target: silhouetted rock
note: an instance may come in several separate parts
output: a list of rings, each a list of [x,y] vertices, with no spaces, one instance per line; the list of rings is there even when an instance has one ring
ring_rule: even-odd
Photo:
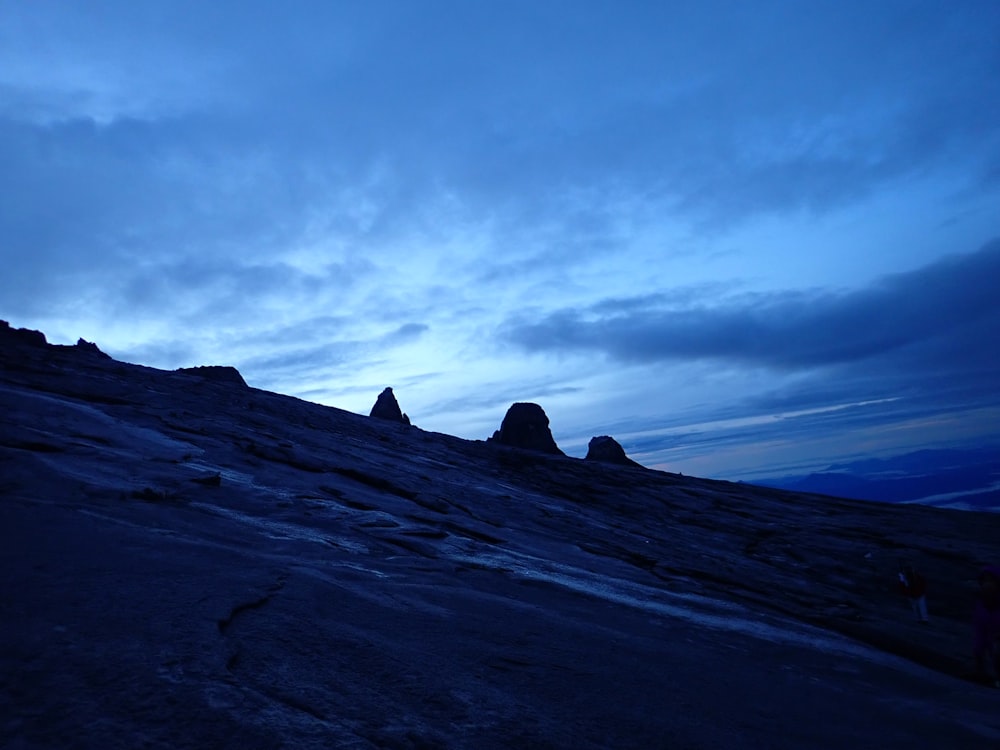
[[[217,382],[240,386],[246,388],[247,384],[237,369],[231,366],[197,366],[188,368],[178,368],[176,372],[196,375],[209,380]]]
[[[596,436],[591,439],[588,445],[588,451],[585,459],[588,460],[632,466],[641,467],[638,463],[628,458],[623,448],[612,436]]]
[[[487,442],[493,441],[509,446],[560,455],[565,455],[558,447],[549,429],[549,421],[543,409],[538,404],[519,402],[512,405],[508,410],[500,427]]]
[[[85,339],[79,338],[75,348],[101,357],[107,359],[111,359],[110,355],[107,354],[101,350],[99,348],[95,343],[86,341]]]
[[[7,321],[0,320],[0,339],[19,342],[24,344],[44,346],[47,342],[45,335],[41,332],[36,330],[21,328],[12,328]]]
[[[407,415],[402,413],[391,387],[386,387],[380,394],[373,406],[369,416],[380,419],[398,422],[409,425],[410,421]]]

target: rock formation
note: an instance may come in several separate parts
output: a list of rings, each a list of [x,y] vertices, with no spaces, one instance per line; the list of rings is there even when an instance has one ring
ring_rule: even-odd
[[[77,349],[99,356],[105,359],[111,359],[111,357],[100,349],[95,343],[87,341],[83,338],[79,338],[76,344]]]
[[[389,421],[393,421],[409,425],[410,421],[407,415],[402,412],[395,397],[391,387],[386,387],[379,395],[375,403],[372,408],[369,416]]]
[[[45,335],[41,332],[36,330],[21,328],[12,328],[7,321],[0,320],[0,339],[6,339],[26,344],[42,346],[48,344]]]
[[[514,447],[558,455],[566,455],[558,448],[549,428],[549,419],[539,404],[519,402],[512,405],[508,410],[500,427],[489,440]]]
[[[178,368],[175,372],[196,375],[203,378],[217,382],[240,386],[244,388],[248,387],[242,376],[236,368],[231,366],[198,366],[187,368]]]
[[[589,460],[638,467],[642,466],[638,463],[628,458],[622,446],[611,436],[596,436],[591,439],[588,445],[588,450],[585,460]]]

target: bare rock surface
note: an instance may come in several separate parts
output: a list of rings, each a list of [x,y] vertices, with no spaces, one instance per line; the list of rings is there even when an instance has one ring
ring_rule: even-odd
[[[0,748],[803,748],[998,747],[1000,692],[969,682],[969,621],[978,567],[996,556],[1000,516],[812,496],[530,452],[411,429],[260,390],[169,372],[97,358],[73,348],[3,340],[0,357]],[[908,606],[894,591],[898,559],[910,561],[930,580],[931,625],[911,624]]]

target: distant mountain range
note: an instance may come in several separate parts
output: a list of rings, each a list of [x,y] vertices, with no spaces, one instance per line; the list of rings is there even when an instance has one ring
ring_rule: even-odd
[[[898,503],[917,503],[946,508],[1000,512],[1000,445],[971,449],[922,450],[888,458],[868,459],[831,465],[824,471],[802,475],[794,475],[754,480],[754,484],[770,487],[856,499]]]

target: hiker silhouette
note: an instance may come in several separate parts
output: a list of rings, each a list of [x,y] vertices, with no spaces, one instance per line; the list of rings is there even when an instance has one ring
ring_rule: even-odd
[[[925,578],[910,565],[906,565],[899,571],[899,590],[909,600],[914,615],[920,623],[929,623],[926,598],[927,583]]]

